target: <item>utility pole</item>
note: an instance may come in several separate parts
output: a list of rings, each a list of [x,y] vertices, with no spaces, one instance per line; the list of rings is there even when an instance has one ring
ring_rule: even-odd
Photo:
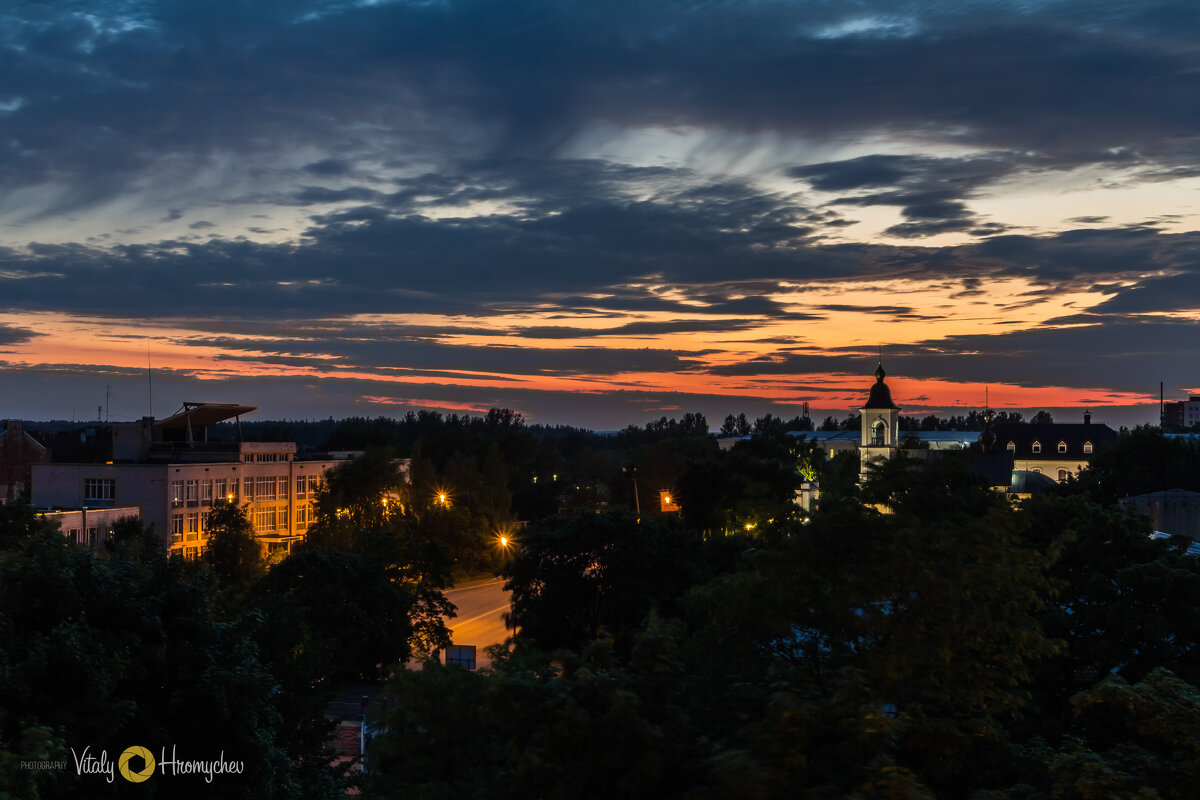
[[[640,524],[640,502],[638,493],[637,478],[637,469],[633,466],[623,468],[623,471],[630,474],[633,486],[635,501],[635,507],[638,521]]]
[[[104,411],[104,421],[109,423],[110,419],[109,413],[111,394],[111,384],[106,384],[105,402]]]

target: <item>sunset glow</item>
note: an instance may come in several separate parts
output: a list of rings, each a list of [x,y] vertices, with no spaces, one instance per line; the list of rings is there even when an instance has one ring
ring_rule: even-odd
[[[420,407],[467,414],[507,406],[536,421],[608,428],[694,410],[716,422],[727,413],[842,415],[859,407],[881,356],[898,404],[915,414],[992,406],[1020,410],[1087,408],[1119,425],[1156,420],[1159,382],[1170,400],[1195,390],[1194,355],[1200,347],[1200,185],[1189,131],[1196,128],[1190,41],[1150,5],[1079,12],[1069,5],[974,4],[968,17],[949,4],[864,6],[771,2],[712,9],[666,2],[604,11],[564,3],[483,13],[470,3],[312,3],[224,10],[218,19],[189,4],[111,3],[8,18],[0,41],[13,60],[0,105],[0,380],[6,407],[0,417],[90,417],[103,398],[115,419],[169,413],[185,399],[254,402],[267,417],[397,414]],[[168,54],[194,56],[190,73]]]

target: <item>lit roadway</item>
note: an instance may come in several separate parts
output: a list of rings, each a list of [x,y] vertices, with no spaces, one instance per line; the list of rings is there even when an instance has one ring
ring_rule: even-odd
[[[502,615],[509,610],[509,594],[503,590],[504,578],[491,578],[460,584],[445,592],[446,597],[456,606],[458,615],[445,621],[450,630],[452,643],[460,645],[475,645],[477,649],[477,667],[485,667],[490,663],[483,651],[487,646],[503,643],[511,633],[505,626]]]

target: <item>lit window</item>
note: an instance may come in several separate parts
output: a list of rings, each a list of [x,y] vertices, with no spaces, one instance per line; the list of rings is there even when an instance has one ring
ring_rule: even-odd
[[[1062,482],[1066,480],[1069,474],[1068,470],[1064,469],[1058,469],[1058,481]]]
[[[277,477],[278,499],[283,500],[288,499],[289,491],[289,478],[286,476]]]
[[[170,519],[170,526],[171,538],[174,543],[182,540],[184,529],[184,524],[183,515],[173,515]]]
[[[270,501],[275,500],[277,495],[276,488],[276,481],[274,477],[258,477],[255,482],[255,487],[254,491],[255,499],[259,501]]]
[[[1092,454],[1094,449],[1092,442],[1088,441],[1083,444],[1083,454]]]
[[[1038,441],[1034,441],[1032,444],[1031,449],[1033,453],[1037,454],[1041,453],[1042,449],[1041,443]]]
[[[1057,446],[1057,453],[1063,454],[1067,452],[1068,447],[1066,441],[1060,441]]]
[[[171,502],[173,507],[178,507],[183,506],[184,484],[182,480],[171,481]]]
[[[1006,446],[1006,449],[1010,452],[1016,452],[1016,447],[1015,442],[1009,441]]]
[[[273,531],[276,529],[277,519],[276,510],[273,508],[267,508],[256,511],[254,515],[254,525],[255,531],[260,533]]]

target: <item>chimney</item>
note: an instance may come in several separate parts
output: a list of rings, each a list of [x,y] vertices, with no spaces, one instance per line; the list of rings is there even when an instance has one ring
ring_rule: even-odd
[[[1084,425],[1090,425],[1091,420],[1091,416],[1090,411],[1084,411],[1083,417]]]

